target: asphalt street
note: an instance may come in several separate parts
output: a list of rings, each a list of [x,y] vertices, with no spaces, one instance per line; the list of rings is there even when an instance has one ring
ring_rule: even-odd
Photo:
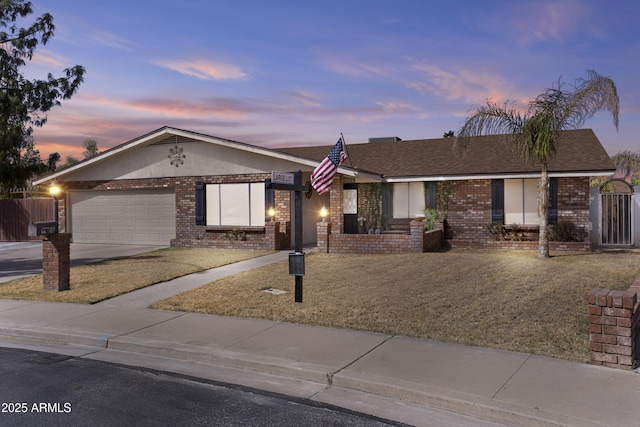
[[[142,368],[137,368],[62,355],[18,349],[0,348],[0,375],[2,382],[0,389],[0,425],[23,426],[138,426],[296,426],[343,426],[364,427],[405,426],[400,423],[381,419],[313,401],[260,391],[253,389]],[[434,409],[429,416],[428,426],[488,426],[488,423],[477,424],[472,418]]]

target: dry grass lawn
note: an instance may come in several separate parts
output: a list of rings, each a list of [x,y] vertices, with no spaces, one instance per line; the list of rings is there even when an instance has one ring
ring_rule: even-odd
[[[382,256],[360,255],[307,254],[304,281],[304,303],[294,303],[294,278],[289,276],[286,261],[220,280],[153,305],[154,308],[256,318],[360,330],[511,350],[584,362],[588,361],[588,314],[586,294],[591,288],[626,289],[640,272],[640,252],[626,251],[579,254],[558,254],[550,259],[540,260],[533,251],[489,251],[453,250],[448,252]],[[264,292],[267,288],[288,291],[280,295]]]
[[[32,276],[0,284],[0,298],[9,299],[19,299],[58,302],[83,303],[94,303],[144,287],[196,272],[267,254],[273,252],[245,251],[230,251],[207,249],[166,248],[125,258],[114,259],[92,264],[71,268],[70,273],[70,290],[62,292],[48,291],[43,290],[43,275]]]

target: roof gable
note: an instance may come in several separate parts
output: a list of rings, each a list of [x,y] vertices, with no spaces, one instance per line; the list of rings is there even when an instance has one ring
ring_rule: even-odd
[[[165,127],[119,145],[70,167],[35,181],[36,185],[54,179],[71,181],[133,179],[141,179],[166,177],[268,173],[273,170],[296,170],[311,171],[318,164],[315,160],[239,142],[169,127]],[[355,173],[344,169],[341,173]]]

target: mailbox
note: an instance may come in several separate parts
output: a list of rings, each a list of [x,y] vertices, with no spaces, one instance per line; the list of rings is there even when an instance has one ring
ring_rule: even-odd
[[[49,221],[47,222],[41,222],[29,223],[28,230],[28,236],[33,237],[44,236],[52,234],[58,234],[58,226],[57,222],[53,221]]]
[[[298,276],[304,276],[305,272],[305,265],[304,252],[294,252],[289,254],[289,275]]]

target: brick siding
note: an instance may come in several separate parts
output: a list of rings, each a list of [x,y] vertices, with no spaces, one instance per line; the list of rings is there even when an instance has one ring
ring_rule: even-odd
[[[76,182],[72,181],[64,183],[66,190],[120,190],[143,189],[171,189],[175,190],[176,216],[176,238],[171,241],[171,246],[188,247],[205,247],[227,249],[271,250],[288,248],[291,235],[288,202],[290,198],[289,191],[275,191],[277,227],[209,227],[195,224],[195,182],[202,182],[206,184],[229,183],[263,182],[271,174],[242,174],[240,175],[228,175],[121,180],[107,181],[88,181]],[[66,200],[62,198],[59,212],[61,232],[66,230]],[[234,240],[227,237],[227,232],[234,230],[244,231],[245,238],[241,240]]]
[[[448,247],[457,248],[500,249],[537,249],[538,241],[496,241],[493,235],[487,230],[486,226],[491,223],[491,179],[471,180],[462,182],[449,203],[447,239],[445,243]],[[588,238],[591,226],[589,211],[589,182],[588,177],[569,177],[567,178],[558,178],[558,221],[569,221],[575,225],[581,242],[550,242],[550,249],[555,250],[584,251],[591,251],[591,243]]]

